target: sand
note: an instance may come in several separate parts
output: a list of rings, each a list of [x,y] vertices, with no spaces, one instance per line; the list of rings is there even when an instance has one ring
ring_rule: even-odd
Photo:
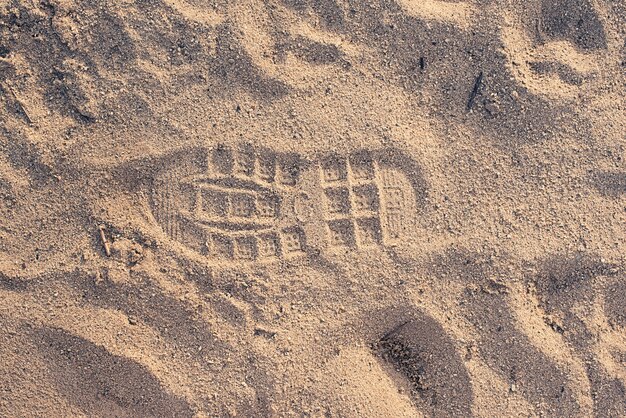
[[[622,0],[383,1],[315,0],[153,0],[147,1],[3,0],[0,9],[0,416],[361,417],[626,416],[626,135],[625,122],[626,3]]]

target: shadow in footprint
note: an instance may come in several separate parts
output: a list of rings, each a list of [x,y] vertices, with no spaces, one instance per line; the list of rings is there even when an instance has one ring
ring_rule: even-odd
[[[226,351],[231,351],[230,347],[215,337],[208,324],[196,318],[196,308],[186,303],[164,294],[160,288],[148,277],[144,277],[138,282],[132,285],[116,284],[107,280],[99,284],[78,277],[73,285],[82,289],[83,302],[91,306],[96,306],[123,311],[130,318],[143,321],[162,335],[168,340],[175,341],[178,346],[185,349],[189,353],[195,353],[196,360],[202,362],[208,356],[220,356]],[[198,347],[204,347],[202,351],[198,352]],[[234,318],[235,322],[239,322],[239,318]]]
[[[616,378],[610,377],[603,369],[599,362],[593,359],[589,359],[586,364],[587,372],[591,385],[591,396],[593,400],[595,416],[602,417],[622,417],[626,416],[626,388],[623,382]]]
[[[548,257],[542,262],[540,271],[534,279],[543,307],[549,312],[570,310],[577,303],[583,302],[591,303],[594,297],[592,283],[595,278],[602,275],[609,276],[616,274],[616,266],[603,262],[593,256],[583,253],[577,253],[571,256],[554,256]]]
[[[584,81],[583,77],[567,65],[561,63],[550,61],[539,61],[535,62],[529,62],[529,68],[539,75],[548,75],[552,73],[557,74],[562,81],[571,85],[581,86]]]
[[[19,278],[13,278],[2,273],[0,273],[0,289],[4,290],[20,292],[26,291],[28,288],[28,282],[23,280]]]
[[[124,417],[125,416],[172,416],[189,417],[193,416],[193,411],[186,401],[167,392],[153,374],[142,365],[130,359],[112,354],[104,348],[61,329],[44,327],[36,331],[33,336],[48,362],[47,364],[54,377],[55,383],[62,394],[75,405],[89,415]]]
[[[606,196],[618,197],[622,195],[626,194],[626,172],[603,172],[596,172],[592,179],[592,185],[602,194]]]
[[[591,395],[594,402],[594,411],[597,416],[626,416],[626,393],[623,382],[607,374],[594,350],[594,344],[596,339],[583,320],[580,316],[582,312],[591,312],[596,296],[596,287],[604,288],[605,313],[612,324],[625,319],[623,304],[626,292],[623,280],[618,280],[607,286],[598,286],[597,279],[601,276],[610,277],[618,275],[618,267],[604,262],[591,254],[579,253],[570,256],[548,256],[541,264],[540,272],[532,278],[538,292],[541,306],[550,314],[562,318],[558,330],[583,359],[586,370],[591,386]],[[585,307],[582,311],[576,308]]]
[[[570,388],[567,374],[530,341],[528,337],[520,330],[507,299],[507,285],[490,278],[496,277],[499,270],[488,255],[450,249],[436,259],[431,268],[439,277],[453,281],[461,281],[467,284],[465,291],[460,297],[459,304],[464,315],[477,331],[477,346],[481,358],[504,379],[516,387],[518,392],[539,410],[554,416],[573,416],[579,413],[580,408]]]
[[[491,368],[496,370],[527,399],[537,408],[555,416],[573,416],[579,413],[579,406],[568,384],[568,375],[558,368],[556,364],[537,348],[531,342],[518,328],[504,295],[484,288],[477,291],[467,291],[461,301],[466,310],[466,317],[479,332],[478,348],[481,356]]]
[[[626,327],[626,276],[623,277],[615,283],[609,286],[606,291],[604,299],[605,309],[606,314],[611,324],[615,326]]]
[[[435,319],[418,310],[410,311],[406,309],[380,312],[377,323],[384,324],[384,333],[377,336],[372,346],[378,356],[397,370],[408,382],[411,388],[411,393],[418,406],[425,408],[432,416],[471,416],[473,393],[470,378],[452,339]]]
[[[546,35],[553,38],[569,40],[582,49],[598,49],[607,47],[607,41],[603,26],[590,0],[542,0],[541,5],[541,18],[542,16],[541,28]]]

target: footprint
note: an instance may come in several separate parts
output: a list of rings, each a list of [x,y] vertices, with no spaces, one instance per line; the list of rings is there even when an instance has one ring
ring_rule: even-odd
[[[373,248],[386,248],[402,245],[410,233],[418,197],[423,189],[417,165],[407,157],[394,150],[374,151],[363,150],[346,155],[325,155],[310,161],[295,153],[283,153],[242,143],[234,146],[220,144],[210,149],[201,149],[171,158],[152,184],[151,207],[155,220],[171,239],[210,259],[240,263],[294,258],[311,253],[322,253]]]
[[[478,253],[459,248],[449,248],[443,253],[437,256],[429,271],[440,280],[463,284],[465,288],[457,297],[457,302],[463,316],[472,327],[479,361],[483,361],[492,370],[511,386],[511,392],[524,398],[533,409],[530,415],[565,416],[580,416],[583,412],[578,398],[579,389],[570,373],[552,359],[546,352],[552,347],[548,344],[538,345],[521,324],[519,315],[512,301],[513,291],[505,281],[499,281],[498,277],[510,277],[512,273],[487,251]],[[559,287],[562,282],[557,281]]]
[[[595,50],[607,47],[607,41],[604,27],[591,0],[568,0],[566,1],[542,0],[540,5],[541,9],[540,22],[540,27],[544,35],[549,38],[554,40],[563,39],[572,43],[583,50]]]
[[[626,392],[623,379],[618,371],[622,368],[620,361],[602,353],[611,352],[611,329],[616,328],[613,332],[619,334],[620,320],[623,327],[624,310],[623,305],[626,289],[623,285],[624,281],[619,272],[620,266],[607,263],[596,256],[584,252],[571,255],[561,255],[546,257],[543,261],[538,274],[533,278],[538,294],[541,307],[553,317],[559,318],[560,324],[558,329],[568,343],[584,361],[584,365],[589,381],[595,416],[624,416],[626,412]],[[602,335],[597,335],[597,329],[603,329]],[[604,313],[598,316],[598,309]]]
[[[408,382],[411,394],[418,408],[425,410],[432,416],[471,416],[473,393],[471,380],[460,356],[455,347],[452,339],[435,319],[420,311],[393,312],[385,312],[379,323],[386,327],[383,335],[378,337],[373,347],[378,356],[393,367]]]
[[[153,374],[143,365],[129,358],[113,354],[103,347],[58,328],[43,327],[33,331],[31,336],[39,350],[42,357],[46,359],[46,364],[53,381],[59,392],[68,401],[86,414],[100,416],[172,416],[189,417],[193,416],[193,409],[185,400],[167,391]],[[41,396],[41,392],[35,391],[35,396]]]
[[[501,35],[509,61],[509,69],[518,81],[535,94],[555,98],[576,97],[592,89],[591,85],[606,82],[607,67],[617,70],[620,65],[616,48],[618,44],[614,39],[607,21],[611,13],[603,12],[604,6],[589,0],[542,0],[534,2],[520,1],[510,2],[511,8],[504,8],[502,12],[503,25]]]

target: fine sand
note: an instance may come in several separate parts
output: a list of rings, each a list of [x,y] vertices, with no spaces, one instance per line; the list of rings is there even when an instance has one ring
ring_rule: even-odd
[[[265,0],[0,0],[0,416],[301,417],[625,417],[626,413],[626,0]]]

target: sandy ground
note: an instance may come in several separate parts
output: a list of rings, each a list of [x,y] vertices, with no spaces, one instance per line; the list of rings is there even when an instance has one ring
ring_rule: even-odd
[[[626,417],[626,131],[625,126],[626,4],[625,0],[380,0],[149,0],[0,0],[0,416],[360,417],[473,416]]]

